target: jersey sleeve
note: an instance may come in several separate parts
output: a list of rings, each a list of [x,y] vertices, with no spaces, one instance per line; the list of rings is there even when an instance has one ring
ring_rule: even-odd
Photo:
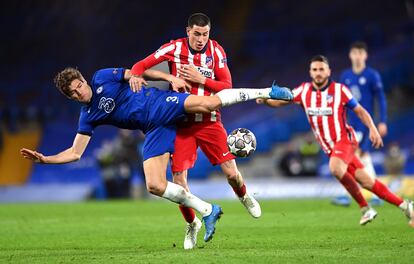
[[[95,126],[90,123],[87,118],[87,114],[86,109],[82,108],[81,113],[79,119],[79,121],[77,133],[85,135],[92,136]]]
[[[214,69],[215,80],[206,77],[205,87],[216,93],[224,89],[232,88],[232,80],[229,68],[228,67],[226,54],[223,48],[218,44],[214,48],[214,58],[215,62]]]
[[[357,100],[355,99],[349,89],[349,88],[344,85],[342,85],[341,88],[341,97],[343,105],[350,109],[354,109],[358,104]]]
[[[293,96],[293,103],[298,104],[302,104],[301,96],[303,91],[303,86],[304,86],[303,84],[298,87],[297,87],[292,90]]]
[[[135,63],[131,69],[131,74],[141,76],[145,70],[146,70],[164,61],[169,59],[171,57],[171,53],[175,50],[175,43],[171,41],[171,42],[163,45],[155,52],[148,56],[144,59]]]
[[[92,79],[94,84],[99,85],[100,85],[105,82],[109,81],[114,82],[120,82],[124,81],[124,77],[125,69],[121,68],[105,68],[107,69],[102,69],[96,72],[94,75],[93,79]]]
[[[380,74],[378,72],[374,71],[373,76],[373,92],[374,96],[378,101],[379,107],[380,121],[385,123],[387,119],[387,106],[386,97],[384,92],[383,85]]]

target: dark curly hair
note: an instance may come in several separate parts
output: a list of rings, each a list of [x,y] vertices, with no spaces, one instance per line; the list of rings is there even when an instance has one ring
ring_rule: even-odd
[[[73,80],[78,79],[80,80],[84,78],[83,77],[79,70],[75,68],[69,67],[68,67],[58,73],[54,78],[54,82],[59,91],[67,97],[69,98],[70,96],[69,91],[69,87]]]

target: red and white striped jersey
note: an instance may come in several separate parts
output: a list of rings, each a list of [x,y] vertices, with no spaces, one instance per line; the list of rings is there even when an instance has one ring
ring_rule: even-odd
[[[215,41],[210,39],[202,51],[198,52],[194,51],[189,45],[187,38],[181,38],[176,40],[171,40],[170,42],[163,45],[155,52],[149,56],[135,64],[131,69],[131,73],[135,75],[141,75],[147,69],[164,61],[168,61],[170,73],[178,77],[177,69],[182,65],[190,64],[195,66],[200,73],[207,78],[205,84],[192,84],[191,94],[197,95],[208,96],[212,95],[224,89],[232,87],[231,75],[227,65],[227,59],[223,48]],[[220,111],[215,111],[208,114],[196,114],[188,115],[188,121],[199,122],[213,122],[220,121]]]
[[[356,135],[354,129],[346,123],[346,109],[345,107],[355,103],[352,94],[347,87],[340,83],[337,83],[332,81],[324,88],[318,90],[318,89],[313,88],[312,83],[303,83],[298,87],[293,90],[294,97],[293,102],[301,105],[304,109],[315,136],[325,153],[330,154],[335,144],[339,142],[356,142]]]

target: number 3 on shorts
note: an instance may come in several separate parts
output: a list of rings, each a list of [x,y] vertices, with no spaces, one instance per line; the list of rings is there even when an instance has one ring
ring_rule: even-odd
[[[176,102],[174,103],[178,104],[178,97],[176,96],[169,96],[166,98],[166,102]]]

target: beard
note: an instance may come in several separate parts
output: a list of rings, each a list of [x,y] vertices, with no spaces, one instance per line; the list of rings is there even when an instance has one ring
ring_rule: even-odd
[[[314,84],[318,87],[322,87],[327,81],[330,78],[328,77],[324,78],[313,78],[312,80]]]

